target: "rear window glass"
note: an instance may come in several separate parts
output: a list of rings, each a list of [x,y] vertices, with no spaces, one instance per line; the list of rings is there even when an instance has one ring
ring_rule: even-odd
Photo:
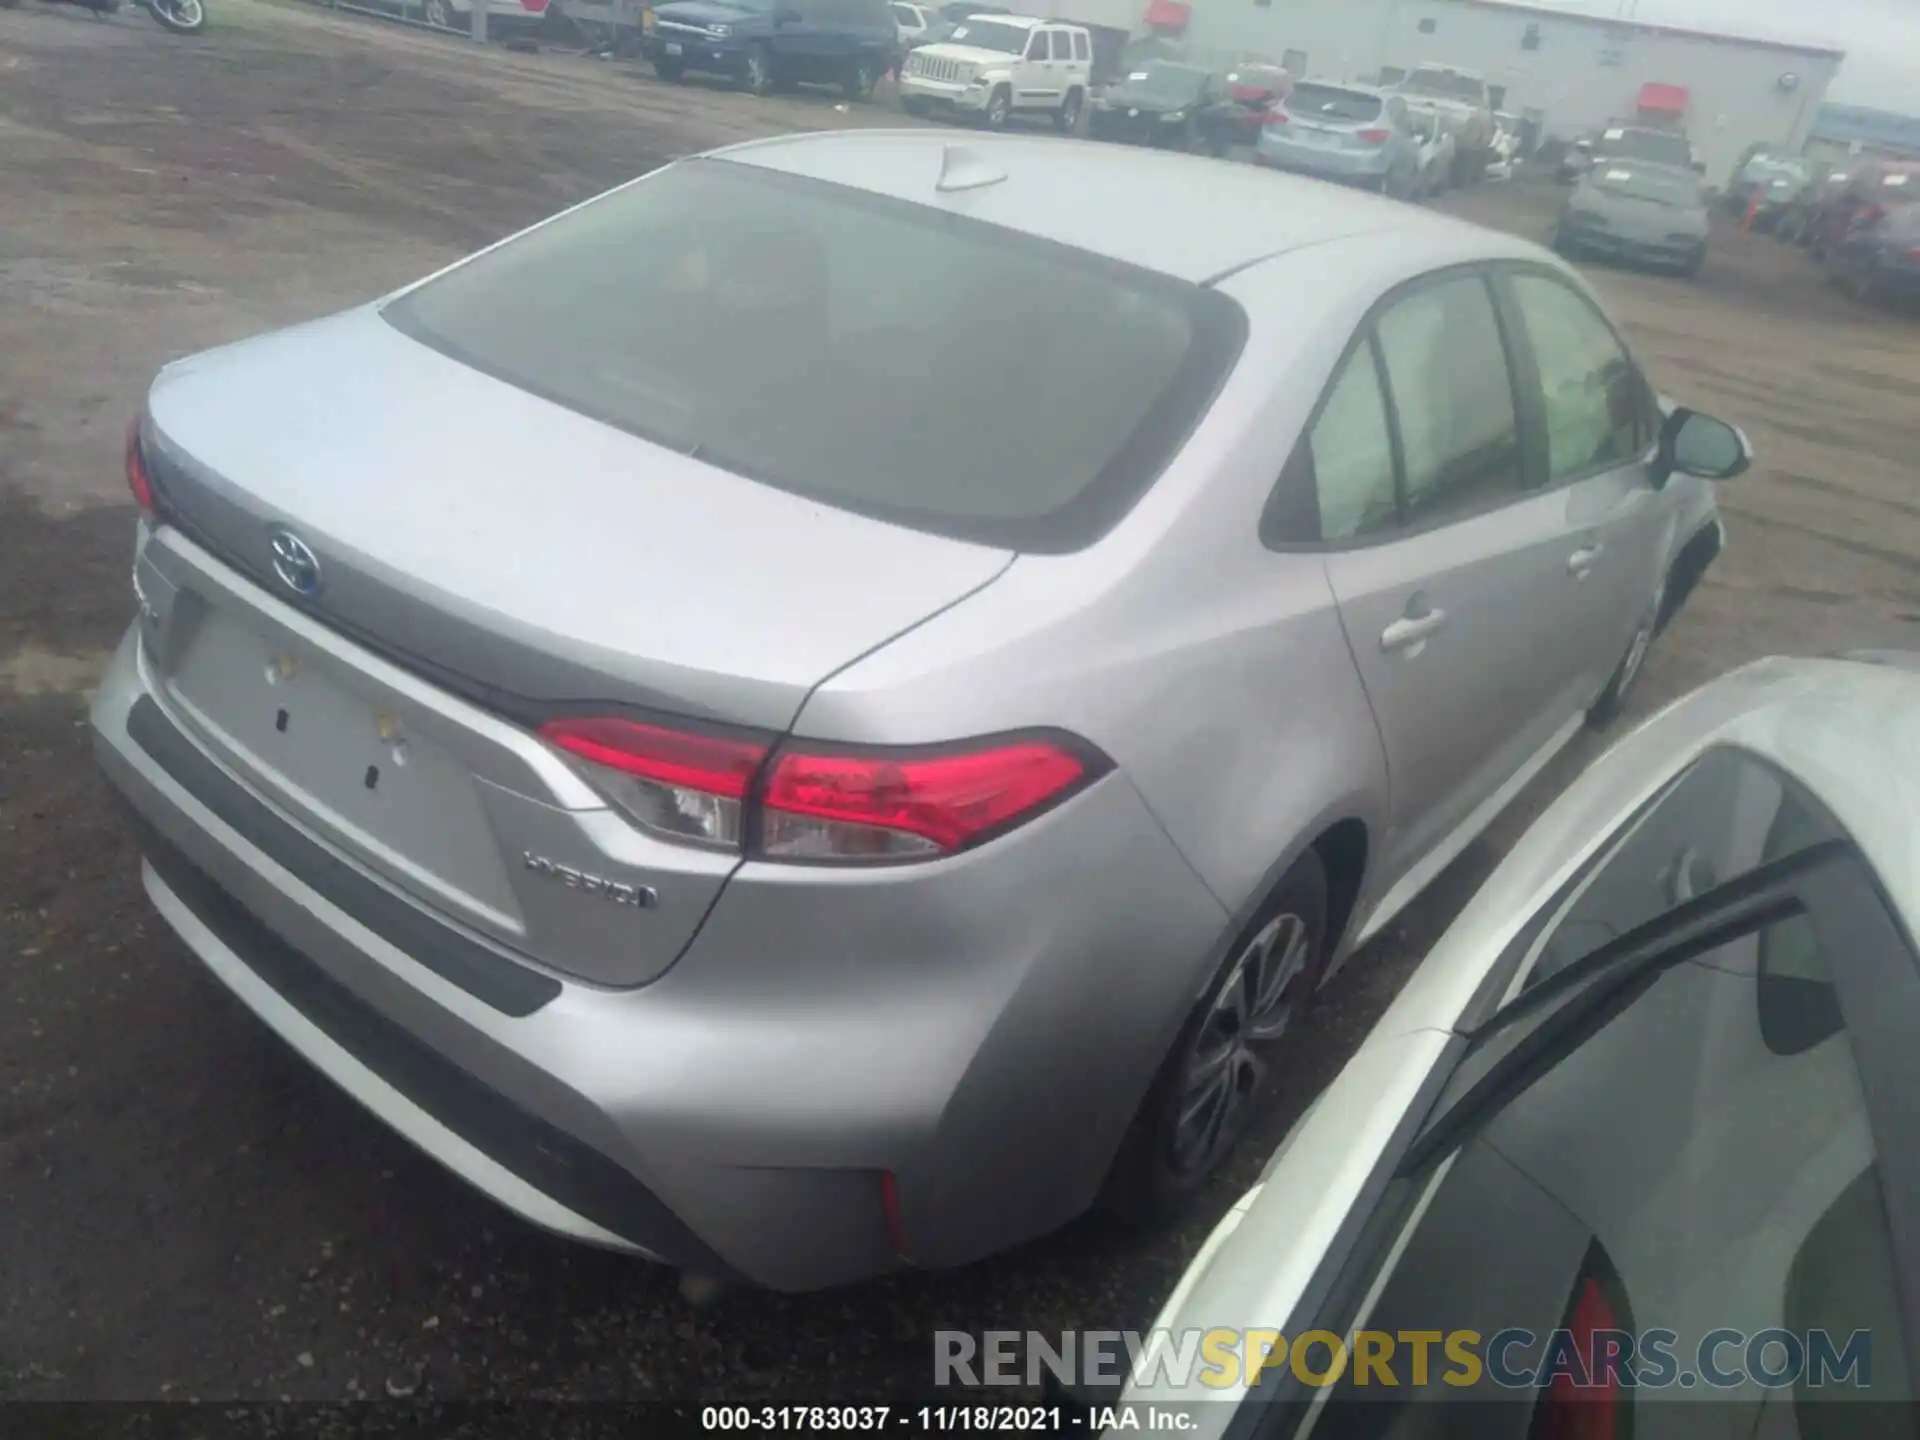
[[[1180,445],[1239,351],[1246,321],[1235,303],[1210,290],[939,210],[721,160],[682,161],[469,262],[389,303],[385,316],[406,334],[517,386],[709,464],[841,507],[957,538],[1027,550],[1068,551],[1089,543],[1125,513]]]
[[[1594,174],[1594,183],[1598,188],[1645,200],[1658,201],[1685,208],[1692,208],[1704,204],[1700,186],[1690,173],[1622,166],[1610,166]]]
[[[1374,120],[1381,114],[1383,102],[1380,97],[1363,92],[1304,82],[1293,87],[1288,106],[1292,112],[1305,116],[1314,116],[1343,121],[1362,122]]]

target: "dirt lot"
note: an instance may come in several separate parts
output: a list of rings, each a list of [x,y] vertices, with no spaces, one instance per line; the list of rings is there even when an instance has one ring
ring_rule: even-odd
[[[1146,1242],[1084,1226],[976,1268],[804,1299],[743,1295],[698,1315],[683,1309],[667,1274],[546,1239],[498,1213],[362,1115],[232,1004],[151,915],[136,883],[135,858],[87,754],[83,698],[126,617],[130,522],[118,468],[121,430],[155,365],[170,357],[369,297],[525,222],[674,155],[773,130],[891,122],[887,103],[844,113],[826,96],[766,100],[653,82],[628,68],[570,56],[475,55],[458,42],[347,17],[226,0],[205,40],[180,42],[131,12],[103,25],[64,8],[0,11],[0,1085],[0,1398],[342,1397],[416,1389],[430,1395],[838,1399],[918,1383],[929,1374],[932,1329],[1144,1324],[1210,1223],[1263,1162],[1259,1137],[1183,1231]],[[1764,454],[1761,469],[1724,493],[1732,548],[1652,661],[1639,710],[1761,653],[1920,642],[1920,327],[1859,312],[1820,285],[1798,253],[1728,234],[1698,283],[1603,272],[1600,278],[1664,389],[1746,424]],[[1593,752],[1587,741],[1340,979],[1281,1071],[1269,1143],[1338,1064],[1527,814]],[[1544,234],[1556,196],[1486,187],[1449,203],[1484,222]]]

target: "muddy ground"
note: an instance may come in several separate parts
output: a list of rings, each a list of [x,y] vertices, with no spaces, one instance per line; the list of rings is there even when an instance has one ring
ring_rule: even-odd
[[[129,612],[130,520],[118,463],[123,426],[154,367],[167,358],[373,296],[502,233],[674,155],[774,130],[894,122],[888,102],[843,113],[825,94],[758,100],[570,55],[475,54],[461,42],[316,10],[214,0],[215,30],[198,43],[169,37],[133,11],[101,24],[69,8],[0,10],[0,1212],[0,1398],[298,1397],[381,1395],[840,1399],[925,1382],[934,1330],[1144,1324],[1198,1242],[1516,830],[1594,749],[1584,740],[1386,936],[1348,967],[1282,1065],[1266,1125],[1188,1226],[1146,1241],[1082,1225],[989,1264],[810,1298],[746,1296],[691,1314],[664,1273],[545,1238],[496,1211],[365,1117],[231,1003],[152,916],[137,885],[134,854],[88,758],[84,696]],[[1746,425],[1764,456],[1759,470],[1724,492],[1732,549],[1651,661],[1636,712],[1761,653],[1920,643],[1920,326],[1863,312],[1822,286],[1803,256],[1754,237],[1725,234],[1697,283],[1600,271],[1598,278],[1666,391]],[[1486,187],[1445,203],[1479,220],[1540,235],[1550,227],[1554,192]]]

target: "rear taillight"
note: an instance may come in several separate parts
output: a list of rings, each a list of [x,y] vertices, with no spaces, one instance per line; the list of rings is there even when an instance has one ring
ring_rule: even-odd
[[[1071,793],[1089,778],[1089,757],[1051,739],[1025,739],[968,749],[886,755],[781,751],[769,772],[761,802],[761,849],[767,857],[801,860],[905,859],[951,853],[997,834]]]
[[[1390,137],[1391,132],[1387,128],[1377,127],[1370,127],[1357,132],[1356,138],[1365,143],[1374,144],[1380,144],[1386,142]]]
[[[574,758],[590,781],[641,828],[671,839],[739,851],[765,859],[798,862],[885,862],[937,858],[987,841],[1056,805],[1111,768],[1104,756],[1070,737],[1047,734],[898,750],[816,746],[793,742],[775,749],[767,740],[690,732],[618,717],[554,721],[539,729],[541,737]]]
[[[1906,254],[1906,259],[1910,262],[1920,263],[1920,246],[1916,246],[1909,249]]]
[[[1290,116],[1284,107],[1275,105],[1266,112],[1262,121],[1263,125],[1270,128],[1281,128],[1289,124]]]
[[[134,499],[143,512],[151,519],[156,513],[154,489],[142,448],[140,419],[136,416],[128,428],[125,444],[125,467],[127,482]]]
[[[766,755],[767,744],[754,740],[690,732],[612,717],[554,721],[539,728],[539,734],[552,744],[587,764],[589,779],[642,828],[683,841],[738,850],[743,840],[743,811],[750,784]]]

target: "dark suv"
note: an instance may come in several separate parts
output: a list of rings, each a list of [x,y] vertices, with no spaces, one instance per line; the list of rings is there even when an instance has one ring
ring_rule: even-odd
[[[645,53],[662,79],[677,80],[690,71],[727,75],[755,94],[766,94],[780,84],[803,81],[839,85],[850,99],[865,99],[896,56],[897,32],[887,0],[674,0],[654,7],[654,27],[645,40]]]

